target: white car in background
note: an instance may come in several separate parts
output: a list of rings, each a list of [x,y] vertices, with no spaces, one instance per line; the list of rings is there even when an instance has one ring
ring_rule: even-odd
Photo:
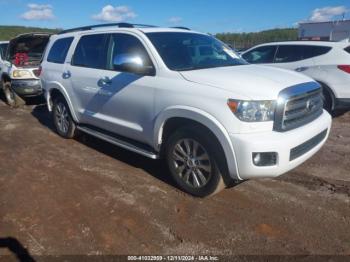
[[[305,41],[304,41],[284,42],[269,43],[253,47],[242,54],[242,57],[248,62],[252,64],[260,64],[293,70],[304,74],[312,78],[321,84],[323,88],[324,100],[324,107],[330,112],[339,109],[350,109],[350,43],[342,42]]]

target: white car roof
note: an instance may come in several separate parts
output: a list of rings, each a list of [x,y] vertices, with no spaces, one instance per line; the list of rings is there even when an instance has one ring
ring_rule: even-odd
[[[339,42],[321,41],[285,41],[281,42],[275,42],[267,43],[255,46],[255,47],[260,46],[279,45],[304,45],[319,46],[323,46],[336,47],[345,48],[349,46],[350,46],[350,43],[348,42]]]
[[[10,42],[8,41],[0,41],[0,44],[8,44]]]
[[[106,27],[92,28],[94,29],[85,30],[81,30],[77,29],[76,31],[67,32],[67,33],[58,34],[58,36],[73,36],[77,34],[85,35],[88,34],[102,32],[110,33],[117,32],[142,32],[146,34],[148,33],[173,32],[190,33],[205,34],[203,33],[194,31],[186,29],[178,28],[156,27],[140,27],[130,28],[124,27],[104,26]]]

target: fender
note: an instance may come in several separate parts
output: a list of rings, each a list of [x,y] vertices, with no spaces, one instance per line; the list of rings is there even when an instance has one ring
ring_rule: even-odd
[[[53,81],[55,82],[50,82],[42,86],[46,86],[48,87],[43,90],[46,90],[45,95],[46,100],[48,109],[49,112],[53,112],[52,111],[51,94],[53,90],[57,90],[58,91],[62,94],[65,99],[67,103],[71,113],[74,121],[77,122],[79,122],[78,118],[74,110],[74,108],[71,99],[70,99],[68,94],[66,91],[59,82]]]
[[[159,150],[162,143],[162,139],[163,129],[167,121],[172,118],[183,118],[195,121],[205,126],[216,136],[220,143],[224,151],[225,156],[227,161],[229,173],[231,177],[236,180],[242,180],[239,176],[238,167],[234,150],[231,140],[227,131],[221,123],[214,117],[208,113],[200,109],[186,106],[173,106],[167,108],[160,113],[157,118],[155,123],[154,132],[154,149]]]

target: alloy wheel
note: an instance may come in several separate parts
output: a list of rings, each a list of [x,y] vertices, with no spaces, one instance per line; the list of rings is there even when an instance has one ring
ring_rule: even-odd
[[[207,185],[211,177],[212,171],[212,166],[209,155],[205,148],[201,144],[196,141],[192,139],[183,139],[178,141],[174,147],[172,154],[172,159],[177,175],[189,186],[193,188],[201,188]]]

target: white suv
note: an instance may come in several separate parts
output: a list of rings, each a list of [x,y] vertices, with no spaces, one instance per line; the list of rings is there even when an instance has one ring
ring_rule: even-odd
[[[41,79],[45,92],[49,110],[53,112],[53,120],[58,133],[65,138],[73,138],[75,131],[79,130],[152,159],[165,158],[172,176],[181,189],[193,195],[202,197],[214,194],[225,187],[246,179],[276,177],[298,166],[317,152],[327,140],[331,126],[331,117],[322,107],[321,89],[319,84],[301,74],[285,70],[249,65],[235,54],[230,48],[211,36],[179,28],[163,28],[140,26],[122,23],[87,27],[68,30],[51,37],[42,65]]]
[[[322,85],[324,92],[324,104],[326,109],[331,112],[337,109],[350,109],[350,44],[345,42],[295,41],[297,42],[279,42],[260,45],[252,48],[243,53],[242,56],[248,62],[254,64],[262,64],[298,71],[314,79]]]

